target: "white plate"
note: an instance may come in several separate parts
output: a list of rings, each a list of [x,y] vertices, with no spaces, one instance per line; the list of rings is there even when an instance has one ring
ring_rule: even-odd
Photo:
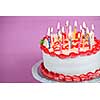
[[[59,83],[59,82],[48,79],[43,76],[39,70],[39,65],[42,64],[40,63],[44,61],[42,60],[38,61],[34,66],[33,64],[32,70],[32,74],[35,79],[41,82],[46,83]],[[98,82],[99,83],[100,82],[100,78],[96,78],[98,79],[94,79],[89,81],[82,82],[85,83],[97,83]]]

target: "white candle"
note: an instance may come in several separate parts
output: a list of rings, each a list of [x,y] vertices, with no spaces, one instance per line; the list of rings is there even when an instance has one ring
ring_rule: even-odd
[[[47,35],[50,36],[50,26],[48,29]]]
[[[86,27],[86,33],[89,34],[89,29],[90,28]]]
[[[92,24],[92,30],[94,33],[94,24]]]
[[[82,29],[82,35],[85,35],[84,29]]]
[[[58,40],[58,35],[56,34],[54,34],[54,42],[57,42]]]
[[[48,34],[47,32],[48,38],[48,45],[49,47],[48,48],[50,49],[50,40],[51,42],[50,37],[50,32],[51,34],[50,30],[50,26],[48,29]]]
[[[69,29],[69,35],[68,33],[69,39],[69,51],[70,51],[72,43],[71,38],[72,40],[72,28],[70,24]]]
[[[60,49],[60,54],[62,54],[62,44],[61,43],[62,39],[62,35],[60,29],[60,23],[58,21],[57,27],[57,31],[59,43]]]
[[[62,41],[64,46],[64,40],[66,39],[66,35],[64,29],[64,27],[62,27]]]
[[[80,31],[82,34],[82,26],[80,24]]]
[[[83,20],[83,28],[87,29],[86,28],[86,24]]]
[[[69,21],[67,19],[66,24],[66,37],[68,35],[68,31]]]
[[[65,33],[64,28],[63,26],[62,29],[62,33]]]
[[[54,37],[55,39],[53,32],[53,27],[51,27],[51,33],[50,31],[51,35],[51,42],[50,40],[51,44],[51,48],[54,42]]]
[[[47,35],[50,36],[50,26],[48,29]]]
[[[93,33],[92,41],[94,45],[94,24],[92,24],[92,35]]]
[[[83,27],[85,35],[86,35],[86,27],[87,27],[85,22],[83,22]]]
[[[92,49],[93,41],[93,32],[91,31],[89,35],[90,39],[90,49]]]
[[[69,34],[67,35],[71,36],[72,34],[72,28],[70,24],[69,29]]]
[[[53,33],[53,27],[51,27],[51,33]]]
[[[60,34],[59,36],[60,32],[60,23],[58,22],[57,26],[57,30],[58,40],[60,40]]]
[[[55,36],[55,34],[51,34],[51,44],[53,44]]]
[[[62,39],[62,35],[60,30],[58,32],[58,36],[60,38],[58,38],[60,42]]]
[[[83,50],[84,48],[85,42],[85,38],[81,38],[83,39]],[[84,29],[82,29],[82,36],[84,37],[85,36],[84,31]]]
[[[70,26],[69,25],[69,21],[67,19],[66,23],[66,27]]]

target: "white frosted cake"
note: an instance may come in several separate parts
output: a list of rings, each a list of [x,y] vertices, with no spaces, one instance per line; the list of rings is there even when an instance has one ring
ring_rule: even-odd
[[[40,45],[42,51],[43,57],[43,61],[40,66],[40,70],[43,75],[47,78],[58,81],[63,82],[74,82],[87,81],[96,78],[100,77],[100,60],[99,62],[100,56],[100,40],[96,39],[96,37],[94,37],[94,26],[92,23],[92,27],[90,32],[87,26],[84,21],[82,26],[81,24],[79,32],[77,29],[77,21],[75,21],[73,31],[72,30],[72,26],[68,24],[70,23],[67,20],[66,22],[66,27],[60,27],[60,23],[58,23],[57,28],[57,32],[55,33],[53,32],[53,28],[48,28],[48,32],[46,36],[41,40]]]

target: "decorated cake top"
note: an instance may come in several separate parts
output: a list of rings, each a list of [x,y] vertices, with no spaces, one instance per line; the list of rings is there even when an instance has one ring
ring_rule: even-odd
[[[60,58],[72,57],[71,58],[78,56],[95,54],[99,49],[100,51],[100,41],[95,38],[94,35],[95,34],[94,31],[94,27],[93,23],[91,26],[91,30],[89,30],[89,29],[85,22],[84,21],[82,25],[80,25],[80,30],[78,31],[77,25],[77,21],[74,22],[74,26],[72,31],[72,27],[69,23],[69,21],[66,21],[65,27],[61,27],[59,21],[57,27],[57,32],[55,33],[54,34],[52,26],[51,29],[49,26],[47,34],[40,42],[40,46],[42,50],[46,53],[51,55],[52,56],[58,56]]]

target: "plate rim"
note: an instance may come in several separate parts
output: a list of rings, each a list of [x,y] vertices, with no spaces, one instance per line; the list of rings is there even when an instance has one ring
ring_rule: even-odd
[[[38,69],[40,64],[42,64],[40,63],[44,61],[42,59],[38,61],[32,66],[32,76],[38,81],[44,83],[61,83],[63,82],[59,82],[45,78],[46,77],[41,74],[41,76],[38,71],[40,71]],[[89,81],[77,82],[78,83],[100,83],[100,78],[97,78]],[[75,82],[70,82],[73,83],[77,83]],[[66,83],[68,82],[64,82],[62,83]]]

